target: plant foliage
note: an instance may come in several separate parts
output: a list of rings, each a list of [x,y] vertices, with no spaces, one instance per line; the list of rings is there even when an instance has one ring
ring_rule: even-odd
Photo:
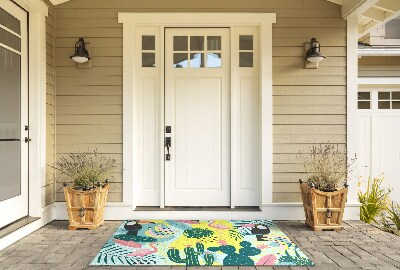
[[[66,176],[73,181],[74,187],[81,187],[85,189],[94,188],[97,183],[106,180],[109,176],[112,168],[116,167],[116,160],[109,157],[105,155],[100,154],[96,148],[92,151],[88,150],[87,152],[77,153],[78,154],[73,153],[63,156],[56,162],[54,166],[50,165],[50,167],[54,168],[62,175]]]
[[[366,192],[362,192],[361,189],[358,192],[358,199],[361,204],[360,215],[360,219],[365,222],[369,224],[373,222],[378,223],[376,219],[383,211],[387,210],[390,201],[388,196],[392,190],[390,188],[386,188],[382,186],[384,179],[383,177],[378,177],[373,179],[371,184],[371,179],[368,179]]]
[[[306,179],[309,185],[321,190],[327,191],[331,191],[344,186],[347,182],[349,173],[352,172],[352,166],[356,160],[354,159],[347,160],[347,154],[340,151],[338,144],[318,144],[309,148],[309,151],[300,153],[299,157],[303,159],[305,163],[303,163]]]
[[[383,223],[384,227],[389,228],[391,228],[391,223],[398,229],[396,230],[400,230],[400,205],[397,203],[393,201],[391,204],[391,205],[387,210],[387,217],[384,217],[383,219]],[[388,219],[390,220],[390,224],[389,222],[387,219]]]

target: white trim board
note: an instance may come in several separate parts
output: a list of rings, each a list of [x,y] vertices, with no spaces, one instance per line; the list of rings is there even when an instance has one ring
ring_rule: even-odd
[[[104,220],[116,220],[139,219],[212,219],[258,219],[281,220],[305,220],[303,204],[301,203],[266,203],[262,204],[262,211],[247,212],[235,211],[132,211],[131,207],[129,203],[106,203]],[[359,215],[360,203],[347,203],[344,215],[344,219],[349,220],[359,220]],[[55,202],[54,217],[57,220],[68,220],[68,216],[65,203],[63,202]]]
[[[359,57],[366,56],[400,56],[400,48],[372,48],[370,49],[358,49],[358,53]]]
[[[47,206],[42,209],[42,216],[40,219],[26,225],[19,229],[0,239],[0,250],[1,250],[14,243],[26,236],[32,233],[50,222],[54,220],[53,214],[55,205],[54,206],[54,203]]]
[[[400,78],[398,77],[359,77],[358,80],[358,84],[361,85],[400,85]]]
[[[141,152],[142,146],[140,139],[142,133],[140,91],[135,84],[135,79],[138,75],[134,65],[139,60],[135,55],[137,48],[135,48],[135,35],[138,26],[158,27],[162,34],[165,27],[224,27],[247,26],[257,26],[260,30],[260,44],[264,44],[260,49],[261,64],[260,69],[260,90],[262,106],[260,113],[261,135],[260,145],[262,150],[260,154],[261,158],[261,178],[262,188],[260,189],[261,201],[272,202],[272,94],[272,24],[276,22],[276,13],[132,13],[120,12],[118,16],[118,22],[123,24],[123,97],[123,158],[124,162],[123,169],[123,202],[132,203],[132,209],[136,208],[137,204],[135,200],[138,190],[133,187],[139,187],[142,174]],[[161,75],[158,83],[163,87],[164,83],[164,75]],[[163,70],[163,63],[161,59],[160,66]],[[161,122],[161,130],[164,130],[164,126]],[[162,154],[160,158],[164,159]]]
[[[46,174],[46,51],[42,48],[46,48],[46,28],[45,17],[48,16],[48,7],[40,0],[13,0],[19,5],[28,12],[29,20],[28,30],[29,32],[29,108],[29,135],[32,140],[29,146],[29,216],[35,217],[39,217],[40,219],[25,226],[0,240],[0,249],[1,249],[17,241],[53,220],[53,204],[42,208],[42,197]]]
[[[28,11],[29,21],[28,27],[29,37],[29,72],[29,136],[32,140],[29,144],[29,215],[35,217],[42,217],[42,189],[45,183],[46,171],[46,51],[42,48],[46,48],[46,28],[45,18],[48,14],[48,8],[41,0],[16,0],[15,2]]]

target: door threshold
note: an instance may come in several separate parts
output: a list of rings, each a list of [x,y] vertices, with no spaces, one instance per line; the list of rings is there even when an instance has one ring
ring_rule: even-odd
[[[36,217],[33,217],[27,216],[28,217],[24,217],[4,227],[0,228],[0,239],[4,238],[5,236],[9,235],[14,232],[23,227],[41,218]]]
[[[162,208],[155,206],[139,206],[133,211],[218,211],[239,212],[261,212],[261,211],[260,207],[256,206],[244,206],[232,208],[230,207],[208,207],[210,206],[202,207],[191,207],[173,206],[175,207],[170,206]]]

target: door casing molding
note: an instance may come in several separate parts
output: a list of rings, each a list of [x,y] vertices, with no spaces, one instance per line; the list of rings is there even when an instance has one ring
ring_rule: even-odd
[[[272,95],[272,24],[276,22],[276,13],[151,13],[119,12],[118,17],[118,22],[123,24],[123,142],[123,202],[131,204],[134,210],[138,204],[135,200],[138,185],[141,178],[141,144],[140,140],[141,116],[137,109],[137,96],[138,90],[135,84],[135,63],[140,60],[136,58],[135,53],[139,48],[135,48],[135,27],[151,26],[159,27],[162,34],[165,27],[227,27],[231,28],[237,26],[257,26],[260,30],[260,51],[259,86],[261,95],[260,101],[261,157],[261,171],[260,208],[267,203],[272,203]],[[161,53],[161,74],[160,86],[164,89],[164,53],[162,48]],[[161,194],[161,207],[164,206],[163,194]],[[160,177],[164,177],[162,172]],[[161,185],[161,190],[165,188]]]
[[[13,0],[19,5],[28,12],[28,45],[29,53],[28,57],[29,61],[28,71],[29,81],[29,135],[32,140],[29,144],[29,182],[28,186],[29,194],[29,215],[35,217],[42,217],[44,212],[44,207],[42,204],[45,195],[44,188],[46,177],[46,49],[46,24],[45,19],[48,14],[48,7],[40,0]]]

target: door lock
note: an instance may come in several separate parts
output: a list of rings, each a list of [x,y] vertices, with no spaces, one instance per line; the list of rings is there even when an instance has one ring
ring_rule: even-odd
[[[31,139],[27,137],[26,136],[24,140],[25,142],[26,143],[32,142],[31,141]]]
[[[171,158],[171,156],[169,152],[169,148],[171,147],[171,137],[166,137],[165,140],[165,147],[167,148],[166,151],[167,149],[166,159],[168,162]]]

